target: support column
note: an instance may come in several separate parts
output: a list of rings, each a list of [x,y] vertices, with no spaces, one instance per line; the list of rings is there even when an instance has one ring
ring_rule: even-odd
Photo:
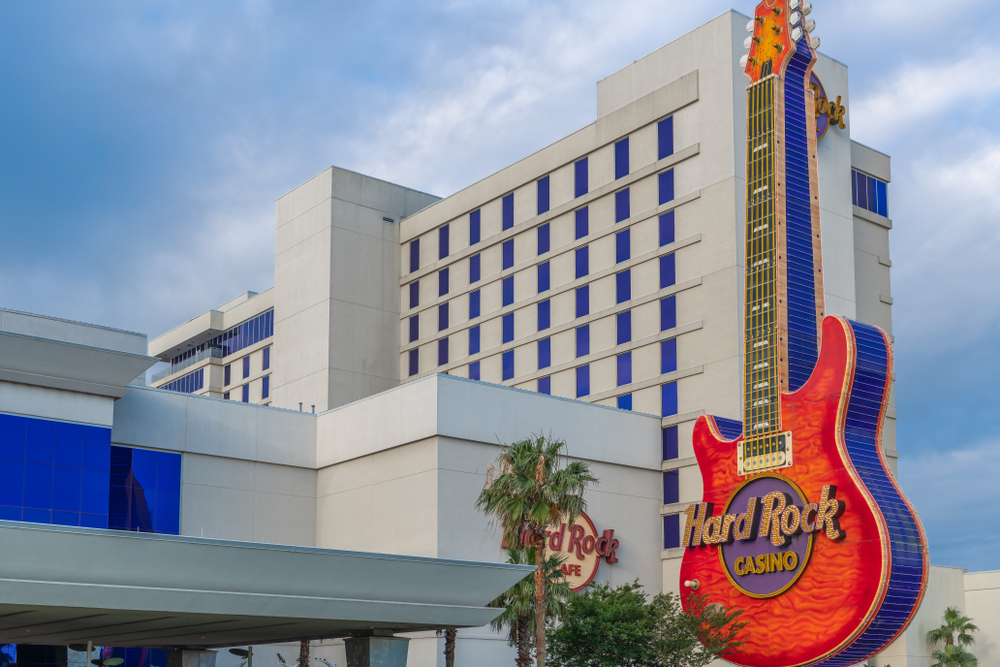
[[[217,651],[205,650],[182,649],[171,651],[167,651],[167,667],[215,667],[216,661]]]
[[[406,667],[408,652],[408,638],[388,636],[365,636],[367,637],[349,638],[345,640],[347,660],[347,667]]]

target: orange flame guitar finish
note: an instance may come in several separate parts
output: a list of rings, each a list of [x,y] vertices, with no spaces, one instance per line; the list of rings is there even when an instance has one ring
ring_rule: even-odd
[[[753,34],[755,40],[749,52],[749,58],[745,71],[751,82],[755,83],[762,79],[762,69],[767,62],[771,60],[773,73],[782,74],[788,61],[794,54],[793,45],[789,31],[788,19],[789,15],[788,0],[765,0],[758,5],[755,14],[756,25]]]
[[[844,445],[844,420],[854,374],[855,346],[849,324],[835,316],[823,319],[821,355],[810,379],[798,392],[781,395],[782,426],[793,434],[795,465],[775,472],[800,486],[809,502],[818,502],[823,485],[837,485],[836,497],[846,502],[846,511],[839,521],[847,538],[835,543],[821,533],[816,533],[812,555],[800,580],[784,594],[768,599],[754,599],[740,593],[728,580],[716,545],[686,549],[681,570],[681,580],[699,580],[699,594],[706,594],[711,602],[744,610],[743,620],[751,622],[740,638],[746,642],[738,653],[726,656],[726,660],[749,667],[788,667],[816,664],[832,656],[866,628],[877,605],[884,598],[889,566],[889,552],[881,546],[887,532],[883,519],[867,489],[857,480]],[[713,418],[703,415],[696,424],[692,441],[704,481],[704,502],[715,503],[715,516],[723,512],[733,492],[746,478],[737,476],[736,451],[742,440],[724,441]],[[885,406],[879,423],[879,454]],[[692,593],[685,588],[684,598]]]

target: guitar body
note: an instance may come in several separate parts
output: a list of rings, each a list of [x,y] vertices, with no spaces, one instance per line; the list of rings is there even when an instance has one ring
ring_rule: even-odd
[[[842,536],[833,540],[821,529],[797,535],[785,549],[799,548],[798,577],[779,593],[766,589],[767,597],[752,597],[733,583],[751,591],[753,578],[764,583],[769,574],[737,574],[743,567],[727,565],[721,550],[737,548],[731,535],[725,544],[692,545],[692,531],[685,532],[681,582],[697,582],[697,593],[706,595],[710,602],[744,610],[742,621],[750,622],[740,637],[745,643],[725,660],[749,667],[786,667],[810,665],[849,666],[858,664],[891,643],[912,619],[925,589],[928,568],[924,537],[918,518],[891,475],[882,450],[881,437],[892,376],[891,348],[885,334],[878,328],[831,316],[823,319],[820,355],[810,379],[796,392],[780,394],[781,425],[794,442],[794,465],[757,475],[738,475],[736,460],[744,436],[727,441],[714,417],[702,416],[695,425],[693,442],[704,485],[704,502],[714,504],[714,514],[747,512],[747,503],[726,509],[741,488],[750,482],[796,488],[803,497],[789,493],[789,504],[818,503],[825,487],[835,487],[835,496],[843,505],[843,512],[837,519]],[[688,599],[693,592],[687,587],[681,597]]]

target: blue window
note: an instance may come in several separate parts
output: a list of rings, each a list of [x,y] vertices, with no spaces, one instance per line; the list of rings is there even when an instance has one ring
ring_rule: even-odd
[[[419,306],[419,281],[415,281],[409,284],[409,307],[414,308]]]
[[[660,173],[658,178],[659,184],[659,204],[663,205],[674,200],[675,196],[674,189],[674,172],[673,169]]]
[[[661,373],[665,374],[678,370],[677,351],[677,339],[675,338],[661,342]]]
[[[511,193],[503,197],[502,204],[502,230],[506,230],[511,229],[514,225],[514,194]]]
[[[678,471],[668,471],[663,473],[663,505],[675,504],[679,502],[679,478]]]
[[[204,369],[200,369],[192,373],[188,374],[161,387],[164,390],[192,394],[204,388]]]
[[[673,118],[669,117],[658,122],[658,159],[661,160],[674,154]]]
[[[549,290],[551,285],[550,276],[550,262],[546,262],[538,265],[537,274],[537,290],[539,294]]]
[[[661,300],[660,307],[661,331],[665,331],[676,328],[677,324],[676,307],[676,297],[672,296]]]
[[[502,306],[506,307],[513,304],[514,300],[514,276],[509,276],[502,279],[501,286],[502,284]]]
[[[574,173],[575,187],[574,191],[577,198],[586,195],[589,191],[589,169],[588,158],[583,158],[575,163],[574,168]]]
[[[481,313],[481,295],[479,290],[470,292],[469,299],[469,319],[474,319],[479,317]]]
[[[659,221],[659,246],[661,247],[675,242],[675,211],[670,211],[660,216]]]
[[[882,216],[888,217],[887,202],[887,183],[857,171],[852,170],[852,192],[854,205]]]
[[[419,368],[419,350],[416,348],[409,351],[408,368],[409,377],[415,376],[418,372]]]
[[[271,309],[226,331],[222,334],[211,339],[171,359],[172,366],[203,352],[210,348],[217,348],[222,350],[223,356],[228,356],[233,354],[273,336],[274,322],[274,313]],[[170,387],[170,390],[181,391],[189,393],[198,389],[183,383],[176,388]]]
[[[231,384],[231,364],[227,364],[224,368],[224,386],[227,386]]]
[[[439,331],[443,331],[449,328],[450,312],[449,303],[444,303],[439,305],[438,309],[439,313]]]
[[[615,180],[626,177],[630,172],[629,165],[629,138],[627,137],[616,143],[614,147],[615,157]]]
[[[231,396],[231,392],[227,391],[228,392],[224,392],[223,397],[224,400],[230,400]]]
[[[662,416],[666,417],[678,414],[678,397],[677,382],[666,384],[661,386],[662,397]]]
[[[541,255],[550,251],[550,226],[548,222],[546,224],[539,226],[537,232],[537,236],[538,254]]]
[[[477,210],[470,213],[470,245],[475,245],[481,241],[481,210]]]
[[[617,397],[617,408],[623,410],[632,411],[633,405],[632,394],[628,394]]]
[[[585,207],[575,211],[575,239],[578,240],[585,237],[589,234],[589,208]]]
[[[680,527],[680,514],[671,514],[663,516],[663,527],[664,549],[673,549],[680,548],[681,544]]]
[[[632,383],[632,353],[628,352],[617,356],[617,386],[621,387]]]
[[[616,274],[616,303],[623,303],[631,300],[632,296],[630,270],[626,270]]]
[[[438,365],[442,366],[447,364],[449,360],[449,342],[447,337],[438,340]]]
[[[409,342],[414,342],[418,340],[419,336],[419,315],[414,315],[409,318]]]
[[[180,500],[181,454],[134,449],[113,446],[110,455],[110,481],[108,511],[108,529],[178,535],[180,526]]]
[[[551,338],[546,338],[538,341],[538,368],[539,370],[551,367]]]
[[[262,370],[266,370],[270,369],[271,346],[270,346],[263,349],[263,353]]]
[[[514,375],[514,350],[510,350],[502,353],[502,378],[504,381],[513,379]]]
[[[538,393],[540,394],[551,395],[551,376],[540,378],[538,380]]]
[[[589,364],[576,368],[576,386],[577,392],[576,394],[578,398],[586,396],[590,394],[590,371]]]
[[[660,257],[660,288],[662,289],[676,284],[676,256],[672,253]]]
[[[540,215],[549,211],[550,207],[550,178],[548,175],[537,181],[537,214]]]
[[[575,278],[579,279],[588,275],[589,273],[589,246],[585,246],[575,250]]]
[[[584,357],[590,354],[589,324],[576,328],[576,357],[579,358]]]
[[[249,402],[249,383],[242,386],[242,402],[247,403]]]
[[[438,272],[439,284],[439,296],[443,296],[448,294],[450,290],[450,268],[444,268]]]
[[[420,265],[420,239],[415,239],[410,244],[410,272],[414,272],[418,270]]]
[[[537,313],[538,319],[538,330],[543,331],[549,329],[551,325],[551,304],[550,300],[545,300],[538,303]]]
[[[616,223],[627,220],[630,216],[630,190],[626,188],[615,193],[615,217]]]
[[[250,373],[250,359],[249,354],[242,359],[243,373],[243,378],[245,379],[249,377]]]
[[[631,258],[630,229],[626,229],[616,234],[615,239],[615,243],[616,263],[621,263],[627,261]]]
[[[589,285],[585,285],[576,289],[575,293],[576,299],[576,317],[578,318],[587,316],[590,312],[589,305]]]
[[[663,429],[662,434],[662,453],[664,461],[679,459],[679,431],[677,426],[672,426]]]
[[[470,259],[470,284],[477,282],[481,279],[481,254],[475,254]]]
[[[469,378],[473,380],[479,381],[481,378],[480,362],[477,361],[469,365]]]
[[[474,326],[469,329],[469,354],[474,355],[480,352],[480,326]]]
[[[269,398],[269,393],[270,375],[262,377],[262,398]]]
[[[616,314],[616,344],[621,345],[632,341],[632,325],[631,310]]]
[[[510,239],[502,243],[502,269],[505,270],[512,268],[514,264],[514,239]]]
[[[450,229],[449,224],[439,228],[439,259],[445,259],[450,253]]]
[[[506,344],[512,342],[514,339],[514,313],[509,313],[502,316],[502,342]]]

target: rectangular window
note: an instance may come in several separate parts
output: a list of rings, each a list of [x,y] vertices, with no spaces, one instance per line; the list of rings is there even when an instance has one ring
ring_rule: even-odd
[[[540,394],[551,395],[551,378],[549,375],[548,377],[538,378],[538,393]]]
[[[474,355],[480,353],[480,326],[474,326],[469,329],[469,354]]]
[[[630,228],[616,234],[615,239],[615,243],[616,263],[621,263],[627,261],[632,258],[631,257]]]
[[[551,285],[550,274],[550,262],[546,262],[538,265],[537,274],[537,290],[539,294],[549,290]]]
[[[664,461],[675,460],[679,457],[679,430],[677,426],[673,426],[662,429],[662,452]]]
[[[449,303],[439,304],[438,311],[439,309],[439,332],[448,329],[449,327],[450,314]]]
[[[470,284],[477,282],[481,279],[481,254],[475,254],[470,259]]]
[[[438,365],[441,366],[448,364],[449,359],[448,355],[449,351],[449,339],[446,337],[438,340]]]
[[[244,357],[242,361],[243,367],[243,378],[245,379],[249,377],[250,373],[250,359],[249,355]]]
[[[481,304],[480,291],[476,290],[469,293],[469,319],[471,320],[480,317],[481,311]]]
[[[585,207],[575,211],[575,239],[578,240],[585,237],[589,234],[589,208]]]
[[[673,117],[669,117],[658,122],[658,159],[661,160],[674,154]]]
[[[414,315],[409,318],[409,342],[411,343],[417,341],[419,337],[419,315]]]
[[[632,411],[632,407],[633,403],[632,398],[632,394],[628,394],[617,397],[617,407],[621,410]]]
[[[514,300],[514,276],[509,276],[502,279],[502,306],[505,307],[513,304]]]
[[[549,299],[538,303],[537,315],[538,317],[538,330],[543,331],[549,329],[551,325],[551,303]]]
[[[479,381],[481,379],[480,372],[480,362],[477,361],[469,365],[469,378],[473,380]]]
[[[262,370],[266,370],[270,369],[271,348],[270,346],[263,349],[263,353]]]
[[[852,193],[854,205],[880,215],[888,217],[887,204],[887,183],[857,171],[852,170]]]
[[[576,394],[578,398],[588,396],[590,393],[590,371],[589,364],[576,368],[576,386],[577,392]]]
[[[662,289],[676,284],[676,261],[675,254],[671,253],[660,257],[660,288]]]
[[[658,178],[659,182],[659,204],[662,205],[673,201],[675,197],[674,190],[674,172],[672,169],[665,172],[660,173]]]
[[[224,386],[227,386],[231,384],[231,364],[227,364],[224,369]]]
[[[629,352],[617,356],[617,386],[621,387],[632,383],[632,354]]]
[[[631,300],[632,296],[630,269],[616,274],[616,303],[620,304]]]
[[[589,273],[589,246],[585,246],[575,250],[575,278],[579,279],[588,275]]]
[[[677,382],[666,384],[661,386],[662,399],[662,417],[678,415],[678,393]]]
[[[450,229],[449,224],[439,228],[439,259],[445,259],[450,253]]]
[[[576,328],[576,357],[579,358],[584,357],[590,354],[589,324]]]
[[[513,379],[514,375],[514,350],[510,350],[502,353],[502,378],[504,381]]]
[[[503,197],[502,204],[502,230],[506,230],[511,229],[514,225],[514,194],[511,193]]]
[[[673,329],[677,327],[676,304],[676,297],[672,296],[661,300],[660,307],[661,331],[665,331]]]
[[[470,213],[470,245],[475,245],[481,241],[481,210],[477,210]]]
[[[632,326],[631,310],[616,314],[616,331],[617,333],[616,344],[621,345],[632,341]]]
[[[668,471],[663,473],[663,505],[675,504],[679,502],[679,475],[678,471]]]
[[[677,339],[675,338],[661,342],[661,373],[664,374],[673,372],[678,370],[677,351]]]
[[[551,338],[546,338],[538,341],[538,368],[539,370],[551,367]]]
[[[663,542],[665,550],[680,548],[681,544],[680,527],[680,514],[670,514],[663,517]]]
[[[537,181],[537,214],[540,215],[549,211],[550,207],[550,178],[548,175]]]
[[[537,234],[538,255],[542,255],[550,251],[550,227],[549,223],[547,223],[538,227]]]
[[[577,288],[575,292],[576,298],[576,317],[578,318],[587,316],[590,312],[589,307],[589,285],[584,285],[584,286]]]
[[[419,306],[419,281],[415,281],[409,284],[409,307],[414,308]]]
[[[450,290],[450,268],[444,268],[438,273],[439,281],[439,296],[443,296],[448,294]]]
[[[514,313],[509,313],[502,316],[502,343],[506,344],[512,342],[514,339]]]
[[[420,265],[420,239],[415,239],[410,244],[410,272],[414,272],[418,270]]]
[[[875,183],[876,187],[876,213],[881,216],[888,217],[887,206],[887,184],[877,179]]]
[[[615,156],[615,180],[620,179],[626,176],[630,173],[629,164],[629,138],[627,137],[616,143],[614,148]]]
[[[242,385],[242,402],[247,403],[249,402],[249,388],[250,390],[249,384]]]
[[[514,264],[514,239],[510,239],[502,243],[502,270],[506,270],[512,268]]]
[[[232,395],[228,391],[224,393],[223,398],[225,400],[230,400],[230,396]]]
[[[583,158],[575,163],[574,172],[575,187],[574,192],[576,198],[586,195],[589,191],[589,169],[588,158]]]
[[[617,223],[627,220],[630,216],[630,190],[626,188],[615,193],[615,218]]]
[[[408,367],[409,377],[415,376],[418,372],[419,364],[418,365],[419,357],[419,350],[416,348],[409,351]]]
[[[269,393],[270,375],[262,377],[262,398],[269,398]]]
[[[661,247],[675,242],[675,212],[671,211],[660,216],[659,221],[659,246]]]

